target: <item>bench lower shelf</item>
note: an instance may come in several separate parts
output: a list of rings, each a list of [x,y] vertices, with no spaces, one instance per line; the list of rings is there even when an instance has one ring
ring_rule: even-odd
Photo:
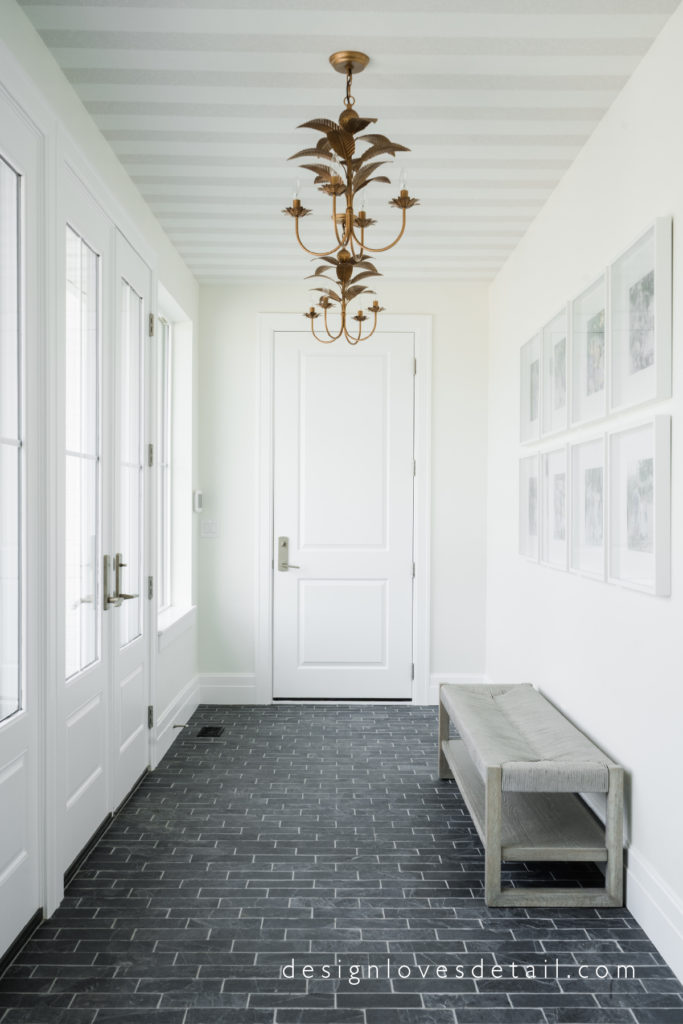
[[[506,861],[580,861],[607,862],[604,829],[577,795],[564,793],[529,793],[503,792],[502,797],[501,860]],[[482,842],[485,846],[485,786],[474,765],[462,740],[443,741],[442,750],[461,792]]]

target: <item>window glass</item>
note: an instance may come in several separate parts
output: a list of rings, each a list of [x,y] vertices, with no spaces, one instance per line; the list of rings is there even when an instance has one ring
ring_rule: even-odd
[[[119,390],[119,543],[116,550],[123,555],[125,568],[122,578],[122,585],[127,592],[140,595],[142,586],[142,481],[143,477],[142,390],[143,323],[143,300],[126,281],[121,280],[121,312],[118,356]],[[122,602],[120,618],[121,627],[120,642],[124,646],[142,634],[142,604],[139,596]]]
[[[0,156],[0,722],[17,712],[21,706],[21,573],[22,569],[21,532],[21,435],[20,431],[21,259],[21,178]]]
[[[67,226],[66,239],[66,351],[65,356],[66,392],[65,557],[66,579],[65,650],[67,679],[97,660],[99,656],[98,615],[99,516],[100,475],[99,396],[99,257],[74,230]]]
[[[161,318],[160,323],[159,386],[158,400],[159,418],[159,443],[158,504],[159,526],[158,532],[159,546],[158,554],[159,598],[158,608],[161,612],[172,604],[172,430],[171,426],[172,392],[172,326]]]

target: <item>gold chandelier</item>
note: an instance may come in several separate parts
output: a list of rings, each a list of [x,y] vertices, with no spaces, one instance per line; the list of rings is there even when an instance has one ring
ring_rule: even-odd
[[[366,311],[374,316],[371,328],[366,334],[361,333],[369,317],[361,308],[352,316],[348,305],[361,296],[360,303],[375,292],[360,282],[374,276],[381,276],[368,255],[384,252],[394,247],[403,236],[406,225],[406,211],[420,201],[409,196],[402,174],[399,195],[388,204],[401,210],[402,219],[400,229],[394,241],[380,248],[372,248],[365,240],[365,231],[377,222],[366,215],[363,201],[358,212],[354,207],[354,199],[372,182],[390,184],[390,178],[374,173],[388,161],[376,157],[395,157],[397,152],[407,152],[409,148],[392,142],[382,134],[359,134],[378,119],[358,116],[354,108],[355,99],[351,94],[353,74],[362,72],[369,62],[369,56],[355,51],[340,51],[328,58],[335,70],[346,75],[345,107],[337,123],[325,118],[314,119],[299,126],[319,131],[322,135],[315,147],[302,150],[289,159],[313,158],[320,162],[303,164],[302,168],[312,172],[319,190],[331,197],[334,245],[324,252],[316,252],[305,245],[301,239],[299,221],[312,212],[303,206],[296,192],[291,206],[282,211],[294,219],[295,233],[299,245],[321,263],[311,277],[336,286],[313,288],[322,294],[317,304],[321,313],[313,305],[305,315],[309,319],[313,336],[320,342],[331,343],[343,335],[351,346],[370,338],[377,325],[377,316],[383,310],[376,298]],[[340,329],[335,332],[328,323],[328,310],[340,314]],[[323,315],[324,337],[316,332],[315,321]],[[336,208],[343,197],[345,205],[343,213]],[[350,319],[359,325],[351,334]],[[363,143],[365,148],[359,153],[357,143]],[[334,270],[335,277],[326,276]]]

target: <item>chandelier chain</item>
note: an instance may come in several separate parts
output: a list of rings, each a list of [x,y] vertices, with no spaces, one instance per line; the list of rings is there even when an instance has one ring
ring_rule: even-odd
[[[351,65],[347,66],[346,83],[346,87],[345,106],[348,108],[353,108],[355,104],[355,98],[351,95],[352,77],[353,77]]]

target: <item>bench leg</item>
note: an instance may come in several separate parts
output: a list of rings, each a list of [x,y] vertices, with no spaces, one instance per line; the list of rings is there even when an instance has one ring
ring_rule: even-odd
[[[501,840],[502,826],[502,769],[500,765],[488,766],[487,771],[485,797],[485,901],[487,906],[498,906],[501,895],[501,852],[502,844]]]
[[[612,906],[623,906],[623,767],[619,766],[609,767],[609,775],[605,829],[605,841],[607,852],[607,862],[605,886]]]
[[[438,774],[440,779],[453,779],[453,774],[444,755],[442,746],[443,742],[448,740],[449,736],[449,717],[443,705],[439,701],[439,718],[438,741]]]

